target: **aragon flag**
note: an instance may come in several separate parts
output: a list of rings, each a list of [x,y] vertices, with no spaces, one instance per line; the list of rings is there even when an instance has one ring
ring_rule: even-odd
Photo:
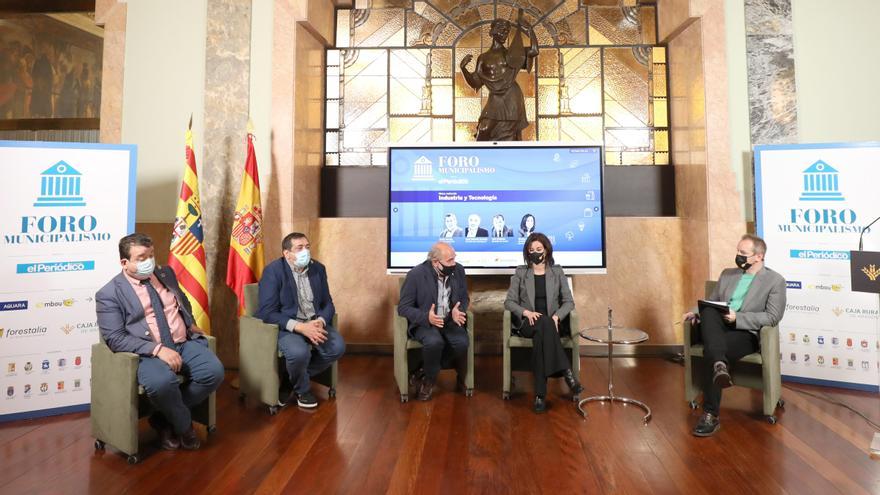
[[[226,283],[236,294],[239,304],[239,316],[244,312],[244,286],[259,281],[264,268],[262,218],[259,178],[253,142],[253,136],[249,129],[247,137],[247,157],[239,195],[234,214],[229,251]]]
[[[191,303],[196,324],[206,333],[210,333],[210,323],[206,268],[206,257],[203,243],[204,239],[196,162],[193,151],[192,118],[185,135],[185,167],[173,229],[168,264],[174,271],[181,288]]]

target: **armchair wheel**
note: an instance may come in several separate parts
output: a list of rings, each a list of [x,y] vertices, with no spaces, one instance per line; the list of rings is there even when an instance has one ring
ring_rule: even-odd
[[[140,459],[139,458],[137,454],[132,454],[127,457],[127,461],[129,465],[133,465],[138,463]]]
[[[502,393],[502,396],[503,400],[510,400],[511,398],[511,393],[506,391]]]
[[[330,388],[328,392],[328,397],[331,398],[331,399],[336,397],[336,389],[334,388]]]
[[[238,395],[238,399],[239,403],[244,404],[246,401],[246,395],[245,393],[241,393]]]
[[[766,419],[769,424],[774,425],[777,423],[777,417],[773,415],[769,415],[771,416],[767,416]]]
[[[105,442],[104,442],[100,440],[95,440],[94,446],[95,448],[95,450],[104,450],[105,448]]]
[[[207,434],[210,435],[215,434],[217,430],[217,426],[215,425],[211,425],[207,427]]]
[[[693,410],[696,410],[698,407],[698,403],[695,401],[691,401],[688,403],[689,407]]]
[[[400,402],[403,403],[407,403],[409,399],[408,394],[400,394]]]
[[[577,394],[573,395],[572,394],[571,400],[576,403],[579,402],[580,398],[581,397]]]
[[[280,409],[278,406],[269,406],[268,409],[269,415],[272,416],[277,415]]]
[[[786,402],[782,399],[779,399],[778,403],[777,401],[777,407],[781,409],[784,409],[785,403]]]
[[[465,391],[465,396],[468,397],[472,397],[474,392],[472,388],[467,388]]]

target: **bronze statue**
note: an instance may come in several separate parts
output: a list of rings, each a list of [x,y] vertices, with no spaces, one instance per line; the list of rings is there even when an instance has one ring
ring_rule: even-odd
[[[523,93],[516,81],[516,76],[521,69],[531,72],[535,58],[538,54],[538,43],[533,28],[523,18],[523,9],[518,10],[517,28],[527,32],[530,39],[530,48],[526,51],[523,46],[522,37],[518,31],[508,49],[504,45],[512,28],[510,22],[503,19],[496,19],[491,24],[490,32],[493,42],[492,47],[478,57],[475,72],[470,72],[467,67],[473,57],[468,53],[459,64],[466,81],[473,89],[478,90],[484,85],[488,88],[490,95],[480,115],[476,136],[476,141],[522,141],[522,130],[528,126]]]

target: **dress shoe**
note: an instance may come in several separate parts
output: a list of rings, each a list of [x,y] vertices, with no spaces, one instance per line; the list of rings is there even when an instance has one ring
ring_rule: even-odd
[[[170,425],[162,417],[155,415],[151,415],[148,421],[151,426],[156,430],[159,436],[160,446],[163,450],[178,450],[180,447],[180,442],[174,433]]]
[[[427,379],[423,379],[421,383],[417,395],[417,399],[421,401],[427,401],[431,400],[433,392],[434,383]]]
[[[200,441],[194,429],[191,426],[188,431],[180,435],[180,444],[183,449],[188,450],[196,450],[200,448]]]
[[[583,388],[577,379],[573,375],[571,369],[566,369],[563,375],[564,380],[573,395],[579,395],[583,390]]]
[[[547,408],[547,404],[545,398],[536,394],[534,402],[533,411],[538,414],[546,412]]]
[[[714,363],[714,369],[713,380],[714,384],[722,388],[727,388],[731,386],[732,382],[731,377],[729,373],[727,364],[722,361],[718,361]]]
[[[718,417],[710,413],[706,412],[701,416],[699,421],[692,431],[693,435],[699,437],[706,437],[714,435],[720,428],[720,422]]]

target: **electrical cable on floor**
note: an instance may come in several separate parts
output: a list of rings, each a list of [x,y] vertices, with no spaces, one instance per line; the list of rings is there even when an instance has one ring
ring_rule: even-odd
[[[796,392],[834,404],[849,410],[861,417],[873,428],[878,431],[880,431],[880,425],[870,419],[863,413],[857,410],[848,404],[823,394],[814,393],[789,386],[790,385],[783,385],[783,387]]]

